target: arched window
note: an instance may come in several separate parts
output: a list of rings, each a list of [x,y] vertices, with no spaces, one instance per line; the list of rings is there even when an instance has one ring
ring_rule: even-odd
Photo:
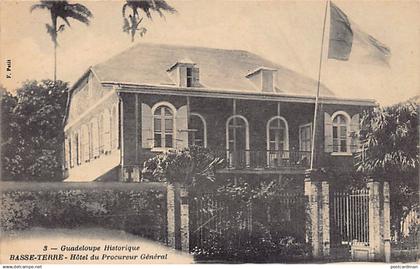
[[[77,155],[76,159],[77,161],[77,165],[80,165],[82,162],[82,154],[81,137],[81,132],[79,129],[76,134],[76,141],[77,151]]]
[[[349,131],[350,118],[348,114],[340,111],[341,112],[337,112],[332,115],[332,126],[333,148],[333,152],[350,152],[349,148],[350,144],[349,137],[348,133]]]
[[[106,155],[111,149],[111,118],[110,113],[108,109],[107,109],[103,112],[102,117],[102,133],[101,135],[102,137],[101,142],[102,140],[103,151]]]
[[[204,117],[197,113],[191,113],[190,115],[189,128],[192,132],[189,132],[189,137],[188,141],[190,146],[196,146],[207,147],[207,126]]]
[[[174,148],[174,138],[175,140],[174,132],[175,128],[174,117],[174,109],[168,105],[164,104],[156,106],[152,109],[153,115],[153,123],[154,145],[155,148]]]
[[[267,165],[270,167],[275,167],[281,165],[289,160],[289,143],[288,126],[287,122],[283,117],[279,116],[275,116],[268,121],[266,126],[267,148]]]
[[[112,109],[112,113],[111,117],[112,121],[111,125],[112,133],[111,131],[112,142],[111,140],[112,149],[114,149],[118,148],[118,143],[119,137],[118,139],[119,129],[119,124],[118,120],[119,120],[118,116],[118,112],[117,105],[114,105]]]
[[[230,167],[240,167],[249,166],[249,126],[248,122],[246,118],[240,115],[236,115],[229,117],[226,123],[226,142],[227,156],[228,162]]]
[[[267,150],[272,151],[287,151],[289,147],[288,126],[287,122],[283,117],[279,116],[275,116],[268,121],[267,126]]]

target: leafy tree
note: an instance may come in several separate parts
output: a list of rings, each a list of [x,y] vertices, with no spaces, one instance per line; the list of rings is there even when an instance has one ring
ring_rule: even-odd
[[[412,100],[407,102],[383,108],[376,108],[370,111],[365,112],[362,118],[362,127],[359,135],[360,135],[362,150],[356,157],[356,164],[358,171],[369,177],[390,182],[391,215],[394,232],[398,233],[401,219],[413,208],[419,205],[419,181],[418,173],[419,169],[419,150],[418,146],[419,138],[418,127],[419,129],[418,106]]]
[[[152,16],[151,11],[154,11],[158,13],[160,17],[164,17],[163,12],[175,13],[177,11],[163,0],[126,0],[126,3],[122,6],[123,24],[123,31],[131,35],[131,41],[134,42],[135,36],[138,31],[141,37],[148,31],[145,27],[139,27],[145,17],[140,16],[139,10],[145,14],[148,19],[152,20]],[[127,8],[131,9],[132,13],[127,16]]]
[[[68,87],[66,82],[58,81],[45,80],[41,82],[33,81],[27,81],[17,92],[16,97],[11,97],[9,93],[2,94],[2,116],[2,126],[10,126],[10,131],[8,134],[2,127],[2,163],[3,169],[2,180],[43,181],[58,181],[62,180],[62,147],[64,139],[63,126],[63,119],[65,114],[68,95]],[[10,104],[6,106],[3,104]]]
[[[1,120],[0,124],[1,128],[1,169],[1,178],[11,178],[10,168],[13,167],[13,159],[15,148],[14,144],[16,141],[17,131],[15,123],[14,125],[14,120],[13,110],[17,104],[17,100],[16,96],[14,96],[4,88],[0,85],[0,102],[1,112],[0,116]]]
[[[76,4],[71,4],[66,1],[45,0],[41,0],[40,3],[32,5],[30,10],[31,12],[37,9],[45,9],[50,12],[51,20],[51,24],[46,23],[47,32],[50,36],[53,42],[54,46],[54,81],[56,80],[57,66],[57,50],[58,42],[57,38],[59,33],[65,30],[65,25],[63,24],[58,25],[58,18],[62,19],[68,27],[70,27],[69,18],[71,18],[87,25],[89,25],[91,16],[93,16],[91,12],[88,8],[81,4],[75,3]]]

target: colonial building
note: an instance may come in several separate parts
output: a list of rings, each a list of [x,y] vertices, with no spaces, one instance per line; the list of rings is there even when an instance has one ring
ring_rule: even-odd
[[[86,71],[72,88],[65,128],[65,172],[68,181],[118,181],[141,181],[141,171],[144,161],[157,153],[172,149],[179,149],[194,145],[200,145],[214,150],[226,160],[225,167],[218,172],[244,176],[278,177],[284,175],[302,176],[309,165],[315,96],[317,83],[280,65],[245,51],[149,44],[139,44]],[[342,171],[352,169],[353,165],[352,155],[358,148],[355,134],[359,127],[359,116],[363,110],[375,105],[373,100],[337,98],[327,87],[321,86],[320,110],[317,128],[315,166]]]

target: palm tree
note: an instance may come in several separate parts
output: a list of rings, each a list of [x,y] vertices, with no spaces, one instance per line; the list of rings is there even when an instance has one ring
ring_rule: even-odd
[[[62,32],[65,28],[65,24],[58,25],[58,18],[61,18],[70,28],[70,24],[67,18],[71,18],[87,25],[89,25],[91,16],[93,16],[91,12],[88,8],[81,4],[75,3],[76,4],[71,4],[66,1],[40,0],[40,3],[32,5],[30,10],[31,12],[37,9],[45,9],[49,11],[51,16],[51,24],[46,23],[47,32],[51,37],[54,44],[54,81],[56,81],[57,65],[57,52],[58,40],[57,42],[58,33]]]
[[[163,0],[126,0],[126,3],[122,6],[123,24],[123,31],[131,35],[131,41],[134,42],[135,36],[138,30],[141,37],[146,33],[147,29],[144,27],[139,27],[139,26],[143,20],[139,13],[139,10],[143,11],[148,19],[152,20],[152,16],[151,11],[154,11],[158,13],[160,17],[164,17],[163,12],[176,13],[176,10],[168,4]],[[127,8],[131,9],[132,13],[127,16],[126,12]]]
[[[418,121],[419,117],[419,107],[415,100],[408,100],[410,101],[383,108],[377,108],[364,112],[361,123],[362,127],[359,133],[362,149],[356,156],[356,166],[359,171],[365,174],[366,177],[387,180],[390,184],[390,199],[392,228],[393,234],[400,235],[400,226],[402,218],[413,209],[419,207],[419,167],[420,153],[418,144],[420,127]]]

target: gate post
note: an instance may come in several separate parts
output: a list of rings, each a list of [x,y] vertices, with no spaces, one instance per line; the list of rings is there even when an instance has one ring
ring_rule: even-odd
[[[186,187],[178,183],[168,184],[167,187],[167,244],[172,248],[187,252],[189,252],[189,215],[188,196],[188,192]]]
[[[180,186],[180,230],[181,250],[185,252],[189,252],[189,210],[188,195],[188,191],[186,187],[184,186]]]
[[[383,226],[384,232],[383,230],[384,238],[384,248],[385,262],[390,262],[391,256],[391,241],[390,220],[390,191],[389,182],[384,182],[383,185],[384,204],[383,215],[383,222],[384,222]]]
[[[389,183],[387,182],[380,183],[371,179],[368,183],[369,195],[369,260],[380,260],[388,262],[390,261],[390,209],[389,205],[390,201],[389,196]]]
[[[306,241],[312,245],[312,254],[314,258],[319,258],[328,257],[330,253],[330,241],[329,206],[329,185],[325,178],[325,174],[318,170],[307,170],[305,174],[305,194],[308,198],[307,215]]]

